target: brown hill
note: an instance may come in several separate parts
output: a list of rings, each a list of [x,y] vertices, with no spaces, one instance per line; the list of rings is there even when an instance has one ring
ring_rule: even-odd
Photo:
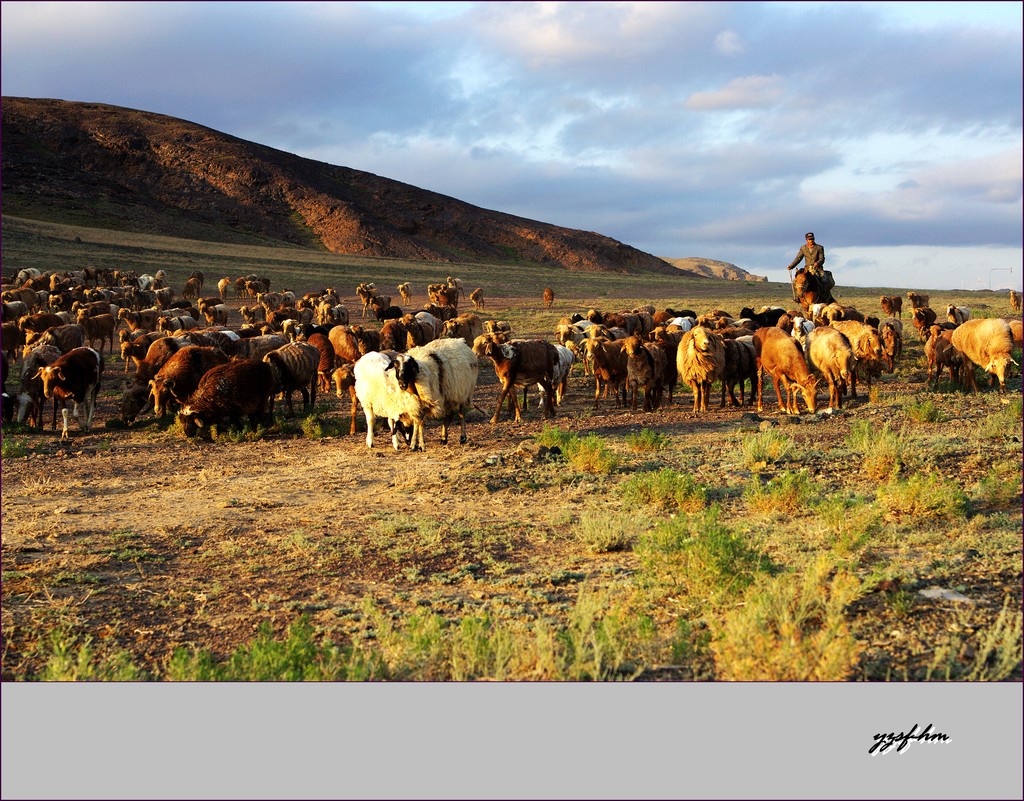
[[[665,261],[688,274],[697,276],[730,280],[743,281],[766,282],[768,277],[754,275],[733,264],[714,260],[691,257],[683,258],[663,258]]]
[[[5,213],[212,241],[281,243],[360,255],[444,261],[530,262],[581,271],[680,273],[665,261],[598,233],[574,230],[480,208],[443,195],[353,169],[303,158],[167,116],[101,104],[5,97],[0,102],[2,122],[2,189]]]

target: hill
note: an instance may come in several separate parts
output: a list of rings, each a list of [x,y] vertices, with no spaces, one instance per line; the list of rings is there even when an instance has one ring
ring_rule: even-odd
[[[577,271],[676,274],[680,271],[661,259],[601,234],[570,229],[477,207],[457,199],[358,170],[307,159],[168,116],[102,104],[8,97],[2,99],[2,189],[5,214],[146,233],[230,243],[287,245],[338,253],[458,263],[475,261],[529,263]]]
[[[667,258],[663,257],[664,261],[691,275],[730,280],[763,282],[767,282],[767,277],[754,275],[733,264],[716,260],[691,257],[685,258]]]

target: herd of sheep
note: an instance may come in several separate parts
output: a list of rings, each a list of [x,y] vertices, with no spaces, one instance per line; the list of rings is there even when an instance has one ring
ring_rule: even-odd
[[[112,354],[117,336],[127,372],[121,402],[121,417],[129,423],[150,409],[159,418],[175,409],[185,435],[209,432],[212,426],[247,422],[254,428],[273,419],[275,399],[282,398],[289,416],[296,416],[291,397],[300,392],[303,414],[313,410],[319,389],[351,400],[351,434],[360,406],[367,422],[366,444],[373,448],[376,420],[385,419],[394,448],[425,449],[427,422],[440,421],[440,442],[447,443],[448,427],[458,418],[461,442],[466,442],[466,414],[472,407],[482,358],[490,360],[501,386],[491,422],[497,423],[507,400],[515,420],[520,420],[531,388],[539,388],[543,417],[552,417],[565,394],[574,363],[594,380],[594,408],[611,393],[616,406],[653,411],[683,382],[692,390],[694,414],[708,410],[713,385],[721,385],[721,404],[763,406],[762,377],[770,375],[781,411],[799,414],[798,398],[809,412],[817,411],[819,390],[827,389],[829,408],[840,408],[846,395],[857,397],[857,386],[894,369],[903,344],[902,297],[881,297],[882,319],[836,303],[789,310],[776,307],[742,310],[737,317],[718,309],[703,314],[650,307],[614,312],[588,311],[559,320],[552,340],[513,338],[510,325],[458,310],[463,282],[453,277],[427,287],[429,302],[418,312],[408,313],[367,282],[355,288],[362,307],[360,323],[351,324],[346,306],[333,288],[303,296],[270,290],[270,280],[256,275],[218,281],[218,294],[203,298],[204,274],[199,270],[188,276],[178,301],[163,275],[86,271],[47,274],[25,269],[3,287],[4,418],[43,428],[45,403],[52,400],[54,429],[60,405],[65,438],[72,414],[85,432],[91,429],[97,394],[104,379],[104,349]],[[913,324],[924,345],[929,381],[943,375],[978,393],[974,365],[989,373],[1002,391],[1021,337],[1021,320],[972,319],[968,308],[949,305],[942,321],[925,296],[908,291]],[[245,323],[230,328],[227,296],[233,287],[236,297],[254,301],[238,310]],[[8,368],[21,362],[18,389],[7,393]],[[396,287],[406,305],[413,297],[408,282]],[[475,310],[483,309],[482,289],[470,294]],[[1019,316],[1020,296],[1010,292],[1011,307]],[[544,305],[550,307],[554,293],[545,289]]]

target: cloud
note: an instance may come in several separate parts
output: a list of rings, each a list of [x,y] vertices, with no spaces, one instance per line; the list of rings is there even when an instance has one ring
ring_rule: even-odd
[[[355,3],[181,3],[2,3],[0,83],[4,94],[112,103],[177,116],[279,149],[408,182],[493,209],[606,234],[651,252],[728,259],[727,254],[774,254],[768,263],[789,262],[793,239],[814,228],[837,247],[1021,247],[1022,27],[973,9],[975,24],[941,23],[938,4],[870,5],[855,3]]]

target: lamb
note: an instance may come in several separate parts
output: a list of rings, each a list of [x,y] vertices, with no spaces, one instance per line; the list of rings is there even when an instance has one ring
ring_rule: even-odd
[[[856,358],[856,366],[851,383],[851,396],[857,398],[856,389],[858,380],[864,380],[870,393],[872,378],[880,376],[886,363],[881,336],[876,329],[856,321],[837,321],[832,325],[848,338]]]
[[[129,368],[133,363],[136,367],[144,359],[152,342],[167,336],[165,332],[147,332],[143,331],[133,332],[122,330],[120,334],[120,355],[125,364],[125,375],[129,374]]]
[[[666,365],[665,351],[654,344],[645,342],[637,334],[624,340],[623,348],[627,357],[627,386],[631,393],[632,412],[637,410],[637,391],[642,389],[644,401],[644,412],[651,412],[659,407],[663,391]]]
[[[483,321],[477,314],[467,313],[443,322],[442,338],[461,338],[471,349],[475,339],[483,333]]]
[[[959,325],[970,319],[970,311],[968,307],[964,306],[956,306],[950,303],[947,307],[947,320],[955,325]]]
[[[171,401],[181,405],[185,403],[198,386],[203,376],[214,367],[229,362],[228,357],[216,347],[186,346],[174,353],[148,383],[149,396],[155,416],[163,417]]]
[[[40,367],[36,374],[42,380],[44,396],[71,400],[74,405],[74,415],[85,432],[91,431],[96,399],[100,388],[104,364],[103,357],[93,348],[80,347],[62,355],[48,366]],[[62,409],[63,425],[61,439],[69,438],[69,415],[66,407]],[[85,421],[82,420],[79,404],[85,404]]]
[[[809,335],[806,353],[808,360],[815,370],[823,375],[829,385],[829,409],[842,409],[842,398],[848,385],[853,381],[856,365],[856,359],[853,348],[846,336],[833,327],[818,327]]]
[[[684,334],[677,349],[677,369],[679,377],[693,390],[694,396],[693,412],[707,411],[710,392],[715,381],[722,381],[725,370],[725,351],[724,340],[720,335],[701,326],[697,326]]]
[[[239,425],[243,416],[247,417],[250,424],[254,429],[263,421],[272,421],[275,386],[272,368],[264,362],[245,358],[231,360],[225,364],[216,366],[207,372],[178,414],[185,436],[193,437],[202,429],[209,431],[209,427],[227,418],[235,427]]]
[[[408,412],[413,424],[411,449],[425,450],[424,423],[428,418],[439,418],[441,422],[441,442],[447,445],[449,424],[457,413],[461,424],[460,444],[467,442],[465,412],[471,405],[479,371],[479,361],[469,346],[457,339],[438,339],[395,356],[392,366],[398,385],[404,394],[410,395],[417,401]]]
[[[720,408],[725,406],[726,391],[728,390],[731,404],[735,407],[740,406],[744,400],[744,381],[750,380],[750,389],[748,405],[753,405],[755,396],[754,383],[757,379],[756,356],[752,336],[723,340],[725,351],[725,367],[722,380],[722,397]],[[735,399],[734,388],[738,383],[740,394],[740,404]]]
[[[496,424],[499,419],[502,406],[506,398],[511,395],[510,401],[514,408],[515,422],[521,422],[521,411],[515,387],[540,384],[543,392],[543,414],[546,419],[554,416],[554,378],[559,360],[558,352],[553,344],[539,340],[515,340],[502,344],[486,337],[478,343],[477,355],[490,357],[502,387],[491,423]]]
[[[485,303],[482,288],[478,288],[470,293],[470,299],[473,303],[474,309],[481,309],[485,308]]]
[[[962,353],[965,359],[965,385],[970,387],[976,395],[978,391],[973,365],[977,365],[992,376],[992,384],[998,379],[1000,393],[1005,393],[1005,380],[1007,368],[1011,365],[1016,365],[1012,358],[1013,336],[1009,323],[1005,320],[998,318],[967,320],[953,331],[951,339],[953,346]]]
[[[763,411],[762,375],[764,370],[772,377],[780,408],[789,414],[798,415],[799,410],[796,400],[796,391],[800,390],[809,412],[813,414],[816,410],[816,396],[818,381],[809,371],[804,355],[793,338],[776,327],[761,328],[753,334],[757,368],[757,412]],[[786,388],[787,400],[783,401],[780,383]]]
[[[315,405],[318,380],[318,367],[320,360],[320,350],[306,342],[292,342],[268,353],[263,358],[263,362],[271,366],[274,376],[276,389],[282,393],[288,409],[288,417],[294,417],[292,394],[296,389],[301,392],[303,400],[303,412],[308,413]]]

